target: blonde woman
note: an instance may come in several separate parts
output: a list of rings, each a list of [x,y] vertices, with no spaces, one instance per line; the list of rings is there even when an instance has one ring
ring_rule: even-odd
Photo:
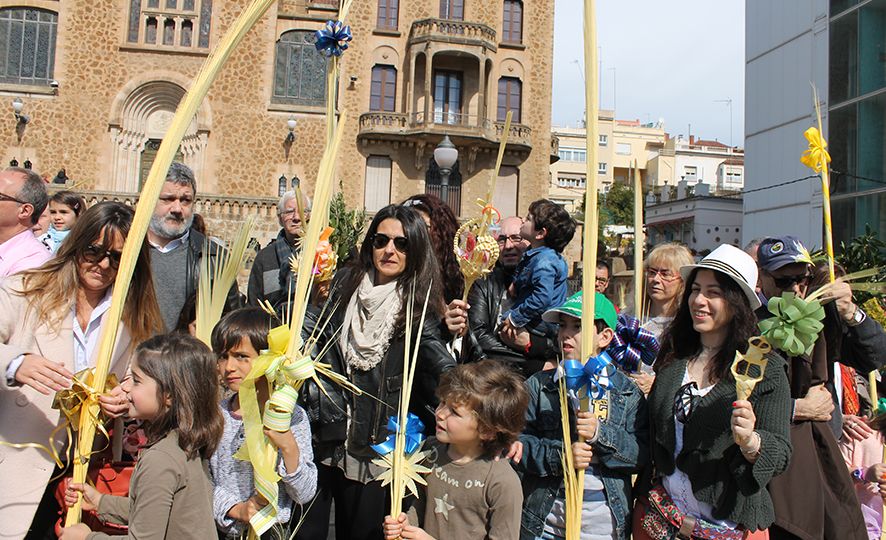
[[[13,444],[46,443],[51,433],[63,421],[59,412],[51,408],[54,392],[71,387],[72,376],[81,370],[95,366],[95,358],[120,263],[122,247],[133,220],[133,210],[122,203],[106,202],[95,205],[81,215],[55,257],[40,267],[6,279],[0,286],[0,409],[0,441]],[[16,448],[0,445],[0,477],[9,489],[0,490],[0,522],[9,537],[23,537],[28,533],[39,535],[54,524],[57,515],[49,487],[55,464],[50,456],[35,448]],[[134,346],[163,329],[152,282],[146,242],[141,251],[124,306],[121,326],[111,363],[111,372],[121,379],[126,375]],[[129,408],[124,394],[119,387],[99,398],[104,415],[116,418]]]
[[[694,258],[685,246],[675,243],[666,243],[658,245],[650,251],[644,263],[646,277],[645,292],[646,297],[645,312],[641,314],[642,327],[653,333],[660,342],[664,333],[676,314],[684,288],[684,283],[680,273],[680,268],[694,264]],[[647,396],[655,379],[652,367],[640,362],[640,371],[630,376]]]

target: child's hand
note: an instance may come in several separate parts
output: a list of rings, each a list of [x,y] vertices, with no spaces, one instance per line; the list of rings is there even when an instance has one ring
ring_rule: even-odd
[[[385,536],[385,540],[396,540],[400,538],[404,527],[409,525],[408,519],[406,513],[401,513],[396,519],[390,516],[386,516],[383,524]]]
[[[865,481],[873,483],[882,483],[886,482],[886,464],[882,463],[878,463],[873,465],[868,468],[865,474]]]
[[[587,469],[590,465],[591,460],[593,456],[593,451],[590,445],[585,442],[574,442],[572,446],[573,459],[575,468],[582,470]]]
[[[81,506],[82,510],[89,511],[96,510],[103,495],[95,488],[86,484],[72,483],[67,486],[65,493],[65,503],[68,508],[72,507],[77,503],[78,495],[82,493],[83,500]]]
[[[291,430],[287,430],[284,432],[280,432],[265,428],[264,433],[273,445],[281,451],[285,453],[286,451],[298,450],[298,445]]]
[[[67,527],[62,530],[59,540],[85,540],[92,531],[86,524],[79,523],[69,527]]]
[[[516,439],[510,446],[505,454],[504,451],[502,455],[495,456],[494,460],[498,461],[502,458],[510,460],[515,463],[519,463],[522,457],[523,447],[523,443]]]
[[[581,411],[577,413],[577,422],[576,422],[578,434],[585,439],[593,439],[596,435],[599,423],[597,417],[588,411]]]
[[[435,540],[435,539],[419,527],[405,525],[403,529],[401,536],[404,540]]]

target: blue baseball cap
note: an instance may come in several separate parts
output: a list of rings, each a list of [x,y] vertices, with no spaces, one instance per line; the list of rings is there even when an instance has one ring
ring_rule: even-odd
[[[766,238],[759,244],[757,257],[759,266],[768,272],[775,271],[787,265],[797,263],[814,264],[808,251],[796,237],[792,236],[783,236]]]

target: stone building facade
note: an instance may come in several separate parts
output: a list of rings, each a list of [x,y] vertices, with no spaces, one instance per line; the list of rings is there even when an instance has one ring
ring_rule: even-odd
[[[458,148],[460,157],[451,177],[450,201],[464,218],[475,213],[474,201],[485,195],[503,128],[504,110],[515,110],[495,202],[504,213],[524,212],[530,201],[546,196],[552,154],[557,155],[550,130],[553,35],[553,0],[525,3],[519,0],[355,0],[347,19],[355,39],[342,58],[336,110],[347,119],[336,174],[349,205],[374,210],[418,192],[440,192],[440,175],[433,161],[433,149],[447,134]],[[61,169],[81,190],[137,194],[177,106],[207,56],[248,2],[243,0],[0,0],[0,95],[5,102],[20,100],[27,124],[10,118],[0,130],[0,159],[31,162],[34,169],[52,178]],[[195,169],[209,227],[224,235],[235,218],[259,206],[272,215],[271,200],[297,176],[310,194],[324,146],[325,110],[325,59],[315,51],[313,32],[338,15],[334,0],[279,0],[245,38],[216,79],[182,143],[179,158]]]

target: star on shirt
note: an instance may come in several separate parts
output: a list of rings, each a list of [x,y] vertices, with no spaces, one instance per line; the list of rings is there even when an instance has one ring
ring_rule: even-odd
[[[448,503],[448,493],[445,493],[442,498],[435,498],[435,508],[434,512],[437,514],[442,514],[444,518],[448,521],[448,515],[449,511],[456,507]]]

